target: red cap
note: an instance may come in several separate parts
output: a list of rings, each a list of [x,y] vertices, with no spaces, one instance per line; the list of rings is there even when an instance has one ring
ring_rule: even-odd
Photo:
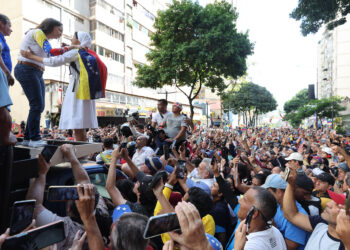
[[[339,194],[334,192],[330,190],[327,190],[329,195],[332,200],[338,204],[343,205],[344,205],[346,198],[344,194]]]

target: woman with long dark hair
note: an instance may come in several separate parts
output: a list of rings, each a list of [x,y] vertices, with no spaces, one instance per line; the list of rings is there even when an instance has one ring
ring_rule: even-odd
[[[97,128],[98,126],[94,99],[103,98],[107,76],[107,68],[94,51],[90,50],[92,43],[91,37],[88,33],[79,31],[74,34],[71,45],[79,47],[82,49],[73,49],[58,56],[47,58],[40,57],[35,55],[30,51],[23,51],[22,55],[32,60],[42,63],[46,66],[60,66],[70,62],[70,68],[71,76],[62,106],[62,110],[59,125],[59,129],[64,130],[73,129],[75,138],[78,141],[86,141],[87,139],[85,131],[88,128]]]
[[[19,52],[18,62],[15,68],[14,73],[17,80],[19,81],[28,100],[30,108],[27,120],[27,124],[24,135],[24,140],[23,145],[28,145],[34,147],[38,147],[43,145],[46,143],[41,139],[40,130],[40,118],[45,106],[45,84],[43,78],[44,64],[38,62],[24,57]],[[63,26],[61,22],[51,18],[47,18],[37,27],[28,31],[25,35],[20,48],[23,52],[29,49],[36,55],[42,57],[49,57],[53,55],[51,52],[52,48],[49,42],[50,39],[57,39],[62,36]]]

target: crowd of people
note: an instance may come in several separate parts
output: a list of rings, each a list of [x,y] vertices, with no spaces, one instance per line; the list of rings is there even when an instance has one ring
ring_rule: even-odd
[[[92,183],[86,171],[77,158],[71,144],[65,144],[59,149],[70,163],[78,194],[78,199],[66,201],[67,216],[62,217],[45,207],[46,176],[51,166],[40,153],[38,160],[38,176],[32,180],[25,199],[36,200],[33,225],[39,227],[57,221],[64,221],[64,239],[54,245],[51,249],[116,249],[120,250],[155,249],[236,249],[270,249],[274,250],[295,249],[350,249],[349,189],[350,185],[350,136],[338,134],[330,128],[311,129],[271,128],[267,126],[258,128],[237,127],[232,129],[195,127],[190,119],[183,115],[181,103],[174,103],[169,112],[167,99],[158,100],[158,111],[146,125],[139,122],[137,113],[132,114],[126,123],[98,129],[93,99],[101,96],[100,89],[87,99],[76,88],[75,83],[82,80],[74,69],[86,52],[91,44],[88,34],[77,32],[72,39],[72,47],[53,52],[46,39],[59,37],[62,33],[61,24],[50,19],[36,29],[29,31],[22,45],[21,61],[16,66],[15,75],[21,84],[30,103],[30,111],[25,130],[23,144],[35,147],[44,144],[42,138],[72,141],[76,140],[103,143],[103,151],[89,158],[109,168],[105,187],[110,198],[102,197]],[[73,71],[70,87],[73,91],[66,101],[59,127],[39,130],[40,115],[43,110],[43,96],[35,97],[43,91],[41,66],[57,66],[69,62]],[[143,237],[150,217],[169,213],[176,213],[181,231],[164,232],[160,235],[152,238]],[[9,120],[9,107],[12,103],[10,99],[3,98],[1,91],[0,121]],[[4,124],[6,131],[0,129],[1,144],[16,144]],[[0,78],[8,83],[12,82],[9,73],[1,71]],[[0,236],[0,248],[9,236],[9,229]],[[9,20],[0,15],[0,24],[8,24]],[[27,51],[26,45],[32,45],[35,49]],[[8,91],[7,84],[0,88]],[[46,56],[57,52],[59,56]],[[71,118],[77,113],[78,120]],[[35,83],[38,88],[30,88]]]
[[[167,110],[167,100],[159,100],[157,113],[148,124],[139,124],[136,115],[125,124],[87,131],[87,136],[91,141],[103,143],[104,151],[89,157],[99,164],[108,165],[108,174],[105,187],[111,199],[102,198],[92,184],[85,170],[75,156],[73,147],[67,144],[61,147],[62,152],[70,162],[76,183],[79,187],[79,201],[67,201],[67,217],[60,217],[43,206],[46,173],[51,169],[40,154],[39,159],[39,175],[30,185],[26,198],[36,200],[35,217],[37,227],[59,220],[64,220],[66,239],[57,245],[58,249],[106,249],[185,249],[350,249],[350,224],[349,209],[346,204],[350,182],[350,154],[349,135],[340,135],[330,129],[294,129],[286,128],[272,129],[268,127],[254,128],[237,128],[226,130],[218,128],[194,128],[188,118],[181,114],[182,106],[178,103],[173,103],[171,112]],[[182,232],[168,232],[150,239],[143,238],[147,222],[151,216],[176,212]],[[74,136],[66,131],[61,139],[74,140]],[[48,136],[61,133],[54,130]],[[121,172],[124,178],[116,178]],[[6,232],[1,238],[6,238]]]

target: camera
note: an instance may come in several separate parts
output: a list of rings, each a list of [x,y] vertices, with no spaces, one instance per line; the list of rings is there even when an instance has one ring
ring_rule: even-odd
[[[332,173],[334,176],[335,177],[337,178],[339,173],[339,168],[338,167],[334,167],[330,169]]]

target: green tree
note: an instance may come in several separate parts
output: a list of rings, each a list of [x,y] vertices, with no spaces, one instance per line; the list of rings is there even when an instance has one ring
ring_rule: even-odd
[[[277,102],[272,95],[266,88],[253,83],[245,83],[238,86],[238,90],[234,90],[223,95],[222,99],[224,108],[231,110],[235,113],[242,113],[243,117],[243,121],[245,125],[252,126],[257,126],[256,120],[257,122],[258,115],[266,113],[275,110],[277,106]]]
[[[298,6],[293,10],[290,16],[298,21],[302,21],[300,26],[302,34],[306,36],[311,33],[315,33],[319,30],[322,25],[326,24],[327,29],[331,30],[340,25],[344,24],[346,21],[346,15],[350,13],[350,0],[299,0]]]
[[[303,106],[309,102],[308,97],[308,90],[306,89],[302,89],[302,90],[298,92],[295,96],[284,104],[284,109],[285,113],[290,113],[294,111],[297,111],[299,107]]]
[[[246,63],[247,56],[252,54],[253,50],[253,44],[249,41],[247,33],[239,33],[236,28],[237,13],[230,4],[223,2],[217,2],[204,7],[189,0],[173,1],[173,3],[167,10],[158,13],[154,26],[156,31],[152,34],[151,38],[153,47],[146,56],[151,65],[138,65],[138,75],[134,84],[140,87],[160,88],[166,85],[172,85],[179,89],[188,99],[191,110],[191,118],[193,118],[193,107],[192,102],[198,95],[203,85],[214,91],[222,92],[227,87],[224,82],[224,78],[231,77],[234,79],[244,74],[247,68]]]
[[[298,127],[303,120],[312,116],[316,115],[318,119],[332,119],[339,116],[339,112],[346,109],[341,104],[341,98],[337,97],[331,97],[329,98],[324,98],[320,99],[312,100],[306,104],[298,108],[297,112],[292,112],[286,115],[283,119],[290,121],[294,127]]]
[[[283,120],[288,121],[292,124],[293,127],[298,127],[302,121],[303,119],[301,113],[297,113],[299,108],[309,103],[308,94],[308,90],[306,89],[302,89],[291,99],[287,101],[284,105],[284,109],[285,113]]]

